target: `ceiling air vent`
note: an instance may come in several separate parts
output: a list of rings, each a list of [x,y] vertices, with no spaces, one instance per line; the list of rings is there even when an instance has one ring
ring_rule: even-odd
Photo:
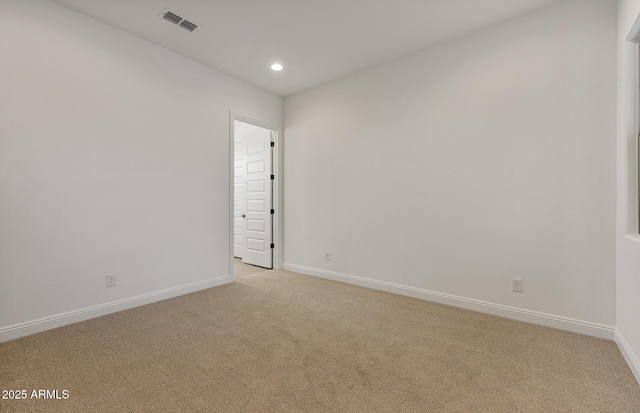
[[[181,27],[191,32],[193,32],[198,26],[193,23],[186,20],[184,20],[178,25]]]
[[[166,9],[161,13],[160,17],[190,32],[192,32],[198,28],[198,25],[184,19],[180,16],[167,9]]]
[[[169,11],[165,11],[162,16],[164,19],[169,21],[175,24],[179,24],[182,19],[181,17]]]

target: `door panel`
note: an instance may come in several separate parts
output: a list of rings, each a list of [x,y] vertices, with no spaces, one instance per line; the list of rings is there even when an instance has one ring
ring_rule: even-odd
[[[233,248],[235,257],[240,258],[244,257],[245,247],[245,221],[243,217],[244,211],[245,171],[244,173],[245,164],[246,142],[242,139],[234,139],[234,227],[234,243]]]
[[[264,180],[261,180],[257,181],[246,181],[247,191],[249,193],[264,192],[266,189]]]
[[[247,219],[247,230],[254,231],[265,231],[265,223],[263,220],[259,220]]]
[[[247,199],[246,204],[246,211],[249,212],[262,212],[266,210],[265,205],[266,205],[265,200],[257,199],[259,200],[251,199]],[[256,194],[259,196],[263,193],[257,193],[255,192],[251,194]]]
[[[264,152],[266,149],[266,142],[260,141],[255,141],[257,142],[252,142],[247,145],[247,155],[257,154],[260,153]]]
[[[256,132],[250,136],[245,137],[244,155],[245,169],[245,183],[243,196],[244,204],[244,209],[246,216],[244,225],[245,233],[245,249],[242,262],[267,268],[272,268],[272,252],[271,245],[272,235],[271,198],[272,194],[271,167],[271,131],[256,127]]]
[[[263,160],[257,160],[253,161],[247,162],[247,174],[252,174],[265,172],[265,161]]]
[[[262,239],[247,237],[247,250],[253,251],[259,253],[260,253],[264,252],[266,248],[265,241]]]

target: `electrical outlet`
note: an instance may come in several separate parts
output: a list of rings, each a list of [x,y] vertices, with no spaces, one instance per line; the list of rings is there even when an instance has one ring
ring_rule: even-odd
[[[522,279],[520,279],[512,278],[512,291],[517,292],[522,292],[522,283],[523,283]]]
[[[108,287],[112,287],[116,286],[116,274],[114,273],[112,274],[108,274],[106,277],[106,286]]]
[[[331,253],[329,252],[325,252],[325,260],[327,261],[331,261]]]

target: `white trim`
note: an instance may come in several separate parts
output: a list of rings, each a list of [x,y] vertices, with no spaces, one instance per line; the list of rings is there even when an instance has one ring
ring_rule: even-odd
[[[311,268],[289,263],[284,263],[285,270],[332,280],[398,294],[429,301],[502,317],[531,323],[610,340],[614,339],[615,327],[607,325],[524,309],[443,293],[382,281],[324,270]]]
[[[8,326],[0,329],[0,343],[63,326],[148,304],[210,288],[225,284],[233,281],[230,275],[226,275],[163,290],[136,296],[107,303],[80,309],[30,321]]]
[[[640,243],[640,235],[636,234],[627,234],[629,235],[625,235],[625,239],[626,239],[632,242]]]
[[[234,180],[235,172],[234,168],[235,164],[234,153],[235,140],[234,142],[235,135],[234,126],[235,114],[230,110],[229,117],[229,194],[228,192],[229,200],[229,271],[232,281],[234,280],[234,233],[234,200],[235,196],[234,187]]]
[[[633,25],[626,39],[627,40],[635,43],[639,43],[640,31],[640,15],[639,15]]]
[[[617,327],[615,330],[615,335],[614,339],[637,381],[640,385],[640,360],[626,340],[620,330]]]
[[[635,70],[634,83],[634,100],[633,100],[635,119],[635,137],[634,141],[635,147],[635,161],[634,165],[635,171],[635,183],[633,186],[635,189],[635,205],[633,217],[635,221],[633,227],[630,232],[636,235],[640,232],[640,191],[638,186],[640,183],[640,170],[639,166],[640,158],[640,147],[639,143],[640,137],[640,116],[638,102],[639,97],[638,93],[640,85],[639,81],[640,69],[639,64],[638,46],[634,47],[634,66]],[[636,32],[635,41],[638,44],[638,31],[640,31],[640,26],[636,27],[639,24],[640,20],[636,20],[633,30]],[[628,213],[626,218],[629,220]]]
[[[274,139],[275,145],[274,158],[272,164],[273,172],[275,176],[272,201],[275,212],[273,226],[272,230],[274,247],[272,265],[275,270],[282,269],[283,233],[282,196],[281,192],[282,184],[282,171],[280,163],[282,158],[282,145],[280,139],[280,130],[276,125],[253,119],[243,115],[230,111],[229,159],[230,163],[229,170],[229,245],[230,264],[229,271],[233,279],[234,267],[234,255],[233,250],[234,240],[233,227],[234,219],[233,215],[234,211],[234,190],[233,186],[234,172],[234,120],[236,120],[264,128],[274,132]]]

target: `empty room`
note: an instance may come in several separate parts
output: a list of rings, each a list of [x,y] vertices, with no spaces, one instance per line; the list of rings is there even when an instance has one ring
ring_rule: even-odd
[[[116,0],[0,0],[0,412],[640,412],[640,281],[639,78],[640,0]]]

